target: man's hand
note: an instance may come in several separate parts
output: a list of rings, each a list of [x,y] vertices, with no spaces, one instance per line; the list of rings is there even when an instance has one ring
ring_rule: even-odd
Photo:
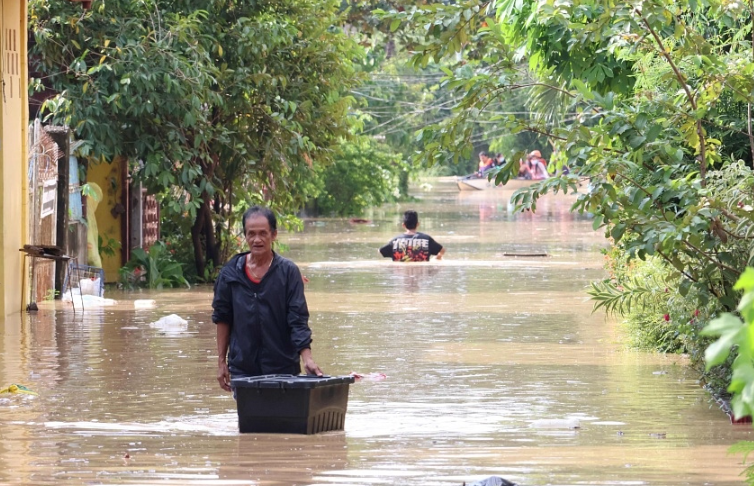
[[[226,362],[223,361],[218,363],[218,369],[217,378],[221,388],[226,391],[231,392],[230,382],[230,378],[229,373],[228,366]]]
[[[300,355],[303,361],[304,365],[304,370],[307,375],[323,376],[323,373],[317,364],[313,360],[311,351],[308,347],[300,351]]]
[[[304,361],[304,365],[305,371],[307,375],[312,375],[323,376],[323,373],[317,364],[311,359]]]
[[[225,322],[217,322],[217,337],[218,359],[218,366],[217,379],[222,389],[226,391],[231,391],[229,371],[227,361],[227,355],[230,339],[231,328],[229,324]]]

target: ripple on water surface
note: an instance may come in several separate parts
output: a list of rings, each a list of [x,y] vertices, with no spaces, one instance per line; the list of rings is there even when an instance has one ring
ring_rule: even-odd
[[[446,260],[424,265],[401,265],[378,259],[376,249],[400,231],[400,215],[409,205],[396,204],[374,210],[365,226],[334,219],[306,220],[303,233],[280,233],[280,239],[310,280],[307,289],[316,360],[327,373],[378,376],[352,384],[345,430],[315,435],[238,434],[234,399],[217,387],[215,329],[211,321],[211,286],[159,292],[125,293],[107,290],[118,305],[76,312],[60,304],[41,303],[39,313],[11,316],[0,324],[0,374],[5,382],[28,384],[39,396],[0,396],[0,484],[45,485],[115,484],[294,485],[458,485],[496,474],[522,484],[681,485],[739,485],[740,457],[726,455],[729,445],[751,437],[751,426],[732,426],[716,406],[711,407],[683,357],[651,355],[624,350],[619,328],[592,311],[583,288],[603,275],[601,250],[605,243],[586,217],[568,214],[568,199],[544,201],[538,214],[513,214],[504,191],[459,195],[451,181],[438,180],[409,206],[420,212],[421,227],[447,247]],[[159,319],[175,313],[187,324],[156,325]],[[504,254],[539,252],[547,257],[511,257]],[[135,300],[154,300],[154,306],[134,305]]]

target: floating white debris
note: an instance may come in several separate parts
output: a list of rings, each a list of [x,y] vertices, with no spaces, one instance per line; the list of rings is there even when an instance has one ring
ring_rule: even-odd
[[[180,333],[184,332],[188,330],[188,321],[175,314],[170,314],[172,315],[165,316],[156,321],[149,324],[151,328],[153,328],[169,334]]]
[[[156,301],[151,299],[141,299],[133,301],[133,306],[138,309],[143,308],[151,308],[155,306],[156,305]]]
[[[108,306],[116,304],[116,300],[109,299],[94,295],[89,295],[87,294],[81,295],[79,288],[73,288],[63,294],[61,300],[64,302],[71,302],[76,307],[82,306],[85,310],[88,307],[97,307]]]
[[[92,279],[88,278],[84,278],[79,281],[79,285],[80,293],[84,295],[91,295],[99,297],[103,297],[103,292],[100,278]]]

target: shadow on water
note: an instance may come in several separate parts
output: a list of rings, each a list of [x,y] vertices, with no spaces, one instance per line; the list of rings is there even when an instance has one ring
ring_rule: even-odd
[[[41,303],[39,313],[11,316],[0,323],[0,386],[20,382],[38,392],[38,396],[0,394],[0,484],[183,484],[236,485],[349,484],[458,485],[495,474],[525,485],[550,484],[739,485],[740,458],[725,453],[733,442],[751,438],[751,426],[732,426],[718,409],[710,405],[682,356],[661,356],[628,351],[621,344],[620,331],[600,314],[593,314],[584,290],[590,281],[602,278],[602,234],[592,232],[590,219],[569,213],[572,196],[543,200],[535,214],[514,214],[504,189],[459,194],[450,181],[439,180],[413,204],[380,207],[366,225],[326,219],[306,221],[304,232],[280,237],[311,282],[307,286],[316,361],[330,374],[385,374],[386,379],[352,384],[345,431],[313,435],[238,434],[234,400],[218,388],[215,378],[216,354],[210,287],[150,293],[107,293],[118,305],[76,312],[60,303]],[[420,228],[448,248],[445,260],[426,264],[396,264],[379,258],[376,249],[400,231],[400,216],[409,207],[420,211]],[[178,326],[152,324],[168,314],[178,314],[189,322]],[[154,308],[135,309],[135,299],[155,299]]]

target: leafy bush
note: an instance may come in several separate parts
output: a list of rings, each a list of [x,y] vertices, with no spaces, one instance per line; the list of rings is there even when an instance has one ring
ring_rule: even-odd
[[[737,308],[737,314],[725,313],[713,320],[701,331],[704,335],[718,338],[705,350],[706,370],[711,371],[726,364],[733,370],[727,391],[732,394],[731,406],[735,419],[754,415],[754,268],[747,267],[734,287],[736,290],[744,292]],[[731,447],[730,452],[744,454],[744,462],[754,450],[754,442],[742,441]],[[749,465],[745,471],[748,484],[754,484],[754,465]]]
[[[405,168],[400,155],[393,153],[387,145],[377,142],[370,137],[362,136],[343,144],[333,163],[321,170],[319,175],[323,189],[315,201],[315,212],[322,215],[352,216],[362,214],[368,207],[380,205],[396,197],[399,175]]]
[[[608,314],[622,316],[629,347],[651,351],[679,353],[688,353],[692,366],[700,373],[702,380],[711,393],[717,396],[725,396],[730,376],[729,363],[712,369],[705,369],[704,352],[711,339],[701,333],[702,329],[712,316],[719,314],[723,309],[718,300],[699,297],[697,288],[691,288],[684,296],[680,290],[680,274],[658,256],[631,259],[620,243],[606,252],[606,267],[609,275],[607,279],[593,283],[588,292],[595,302],[594,310],[604,309]]]
[[[677,277],[659,257],[649,257],[645,260],[638,260],[627,261],[626,255],[616,247],[608,253],[608,269],[612,269],[610,278],[603,281],[594,283],[588,292],[595,301],[594,311],[602,308],[611,314],[616,314],[624,317],[630,346],[641,349],[664,352],[693,353],[695,349],[701,322],[706,322],[705,317],[709,315],[709,309],[699,309],[696,304],[697,299],[682,296],[678,291]]]
[[[174,260],[172,255],[163,242],[158,241],[146,251],[141,248],[133,249],[131,258],[127,264],[119,270],[120,282],[125,288],[144,287],[152,289],[161,289],[165,287],[189,286],[188,282],[183,275],[183,266]]]
[[[733,373],[731,382],[727,390],[733,394],[731,405],[736,418],[747,416],[754,416],[754,268],[747,267],[735,286],[736,290],[745,291],[737,308],[737,314],[731,313],[725,313],[713,320],[702,330],[705,336],[718,337],[705,351],[706,368],[710,369],[724,363],[733,352],[735,357],[732,364]]]

